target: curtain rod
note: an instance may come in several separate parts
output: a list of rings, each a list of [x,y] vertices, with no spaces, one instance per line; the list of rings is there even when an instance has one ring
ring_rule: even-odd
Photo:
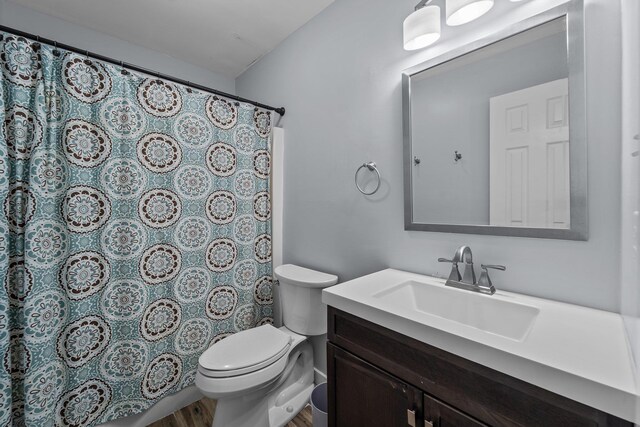
[[[57,48],[73,52],[84,56],[89,57],[138,72],[183,85],[189,87],[231,99],[240,102],[248,103],[263,109],[274,111],[280,115],[281,117],[285,115],[285,107],[274,107],[211,88],[178,78],[122,61],[117,60],[106,56],[61,43],[6,26],[0,25],[0,31],[22,37]]]

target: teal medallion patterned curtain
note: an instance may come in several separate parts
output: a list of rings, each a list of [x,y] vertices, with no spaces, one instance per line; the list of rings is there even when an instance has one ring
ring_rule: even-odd
[[[199,355],[213,343],[233,333],[272,321],[271,210],[269,189],[271,114],[252,106],[125,71],[120,68],[0,32],[0,342],[0,426],[91,426],[143,411],[160,399],[193,383]]]

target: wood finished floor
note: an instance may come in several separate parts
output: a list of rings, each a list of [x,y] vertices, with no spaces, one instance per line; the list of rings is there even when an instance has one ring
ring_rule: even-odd
[[[215,400],[205,398],[178,411],[173,414],[150,425],[149,427],[211,427],[216,404]],[[312,427],[312,418],[310,405],[308,406],[290,422],[285,427]]]

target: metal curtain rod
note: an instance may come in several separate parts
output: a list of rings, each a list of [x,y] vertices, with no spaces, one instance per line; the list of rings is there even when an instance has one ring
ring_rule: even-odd
[[[189,87],[231,99],[237,101],[251,104],[257,107],[268,110],[274,111],[281,116],[285,115],[285,107],[274,107],[211,88],[181,79],[118,60],[86,50],[84,50],[48,39],[12,28],[0,25],[0,31],[33,40],[39,43],[47,44],[57,49],[61,49],[73,52],[84,56],[89,57],[134,71],[177,83]]]

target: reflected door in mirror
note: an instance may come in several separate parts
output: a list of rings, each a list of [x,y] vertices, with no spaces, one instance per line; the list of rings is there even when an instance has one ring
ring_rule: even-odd
[[[564,78],[491,98],[490,103],[490,225],[547,228],[570,228],[570,181],[568,95],[568,79]]]

